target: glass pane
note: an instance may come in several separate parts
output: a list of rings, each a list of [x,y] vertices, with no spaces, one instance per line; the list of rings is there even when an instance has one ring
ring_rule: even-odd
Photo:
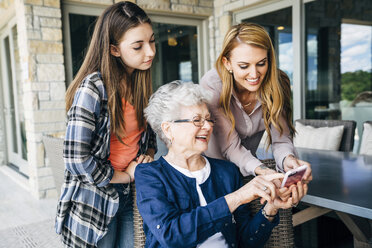
[[[156,38],[156,45],[157,53],[152,68],[153,87],[154,91],[160,86],[173,80],[192,81],[198,84],[198,72],[197,29],[195,26],[191,26],[157,23],[153,23],[153,28]]]
[[[286,8],[277,11],[251,18],[243,20],[243,22],[250,23],[256,23],[262,25],[269,33],[273,43],[276,52],[277,58],[278,67],[282,70],[287,73],[291,81],[292,86],[293,70],[293,53],[292,30],[292,13],[291,8]]]
[[[72,67],[73,78],[80,68],[86,53],[86,50],[91,39],[94,29],[95,22],[97,18],[96,16],[92,16],[75,14],[69,14],[70,33],[71,45]]]
[[[18,140],[21,142],[21,154],[18,154],[25,160],[27,160],[27,144],[25,126],[25,117],[23,105],[23,87],[21,79],[21,64],[18,43],[17,41],[18,37],[17,30],[17,26],[14,26],[11,31],[12,32],[13,54],[14,54],[15,76],[17,92],[17,100],[18,101],[13,104],[17,106],[16,116],[17,114],[19,132],[18,133],[20,136]]]
[[[325,0],[319,0],[305,4],[306,18],[307,50],[306,103],[306,118],[356,120],[358,129],[356,137],[354,151],[357,151],[358,144],[362,131],[363,122],[371,119],[372,113],[372,14],[372,6],[369,0],[353,1],[335,1],[331,4]]]
[[[10,48],[10,43],[9,36],[8,36],[4,39],[5,51],[7,72],[8,78],[8,82],[4,82],[7,83],[9,92],[8,91],[9,102],[7,107],[9,112],[10,122],[10,132],[8,139],[12,140],[11,141],[12,146],[11,148],[13,153],[18,153],[18,142],[16,131],[15,107],[14,100],[13,80],[12,75],[12,68]]]
[[[172,24],[153,23],[153,28],[156,39],[156,46],[157,52],[152,67],[153,87],[154,91],[160,86],[166,83],[174,80],[191,81],[198,84],[198,71],[197,28],[194,26],[176,25]],[[74,14],[69,14],[70,22],[71,51],[72,57],[73,76],[75,76],[83,61],[90,38],[93,32],[96,16],[90,16]]]

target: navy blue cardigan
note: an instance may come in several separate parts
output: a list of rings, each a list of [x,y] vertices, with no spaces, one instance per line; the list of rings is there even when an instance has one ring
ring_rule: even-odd
[[[217,232],[221,231],[230,247],[262,247],[270,236],[272,229],[280,222],[277,215],[272,223],[266,219],[260,210],[256,215],[252,216],[247,205],[242,205],[231,215],[224,196],[242,187],[242,179],[237,167],[232,163],[222,160],[207,158],[211,165],[211,172],[209,177],[200,187],[207,202],[207,206],[200,206],[198,194],[196,188],[196,182],[194,178],[190,178],[181,173],[168,164],[164,158],[160,157],[157,161],[138,165],[135,171],[135,176],[137,195],[137,203],[139,211],[144,221],[144,230],[146,237],[146,247],[195,247]]]

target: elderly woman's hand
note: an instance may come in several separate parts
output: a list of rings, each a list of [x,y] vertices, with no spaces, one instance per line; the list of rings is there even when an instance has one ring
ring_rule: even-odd
[[[248,203],[260,197],[262,205],[266,201],[272,203],[277,197],[277,188],[272,181],[278,179],[284,178],[284,174],[280,173],[274,173],[276,174],[263,175],[257,176],[249,182],[236,191],[225,196],[226,201],[228,206],[231,213],[235,211],[240,205]]]
[[[288,155],[284,160],[283,163],[283,167],[285,172],[294,169],[303,165],[305,165],[308,167],[305,173],[303,178],[303,182],[307,184],[308,183],[312,180],[312,171],[311,166],[308,162],[298,159],[292,155]]]
[[[295,185],[291,185],[288,189],[289,193],[292,195],[285,200],[281,199],[283,198],[275,197],[274,201],[267,203],[270,205],[274,208],[279,209],[279,208],[286,209],[297,206],[297,205],[301,200],[307,193],[308,189],[308,185],[300,181]],[[285,187],[284,189],[280,189],[283,190],[287,190]]]

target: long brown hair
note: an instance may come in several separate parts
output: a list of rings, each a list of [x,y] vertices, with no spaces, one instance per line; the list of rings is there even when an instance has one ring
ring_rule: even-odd
[[[279,130],[281,136],[284,132],[284,128],[280,122],[279,119],[283,114],[290,130],[292,136],[294,132],[294,128],[292,122],[292,111],[290,103],[290,99],[291,95],[290,88],[282,84],[279,75],[283,76],[282,72],[279,74],[276,64],[275,52],[270,37],[264,28],[258,24],[248,23],[244,23],[232,26],[225,36],[223,44],[222,50],[216,62],[216,69],[222,81],[222,90],[219,103],[225,116],[231,121],[232,126],[230,134],[235,127],[235,120],[230,108],[230,104],[234,83],[233,75],[228,72],[224,65],[223,60],[224,57],[229,60],[231,55],[231,51],[237,46],[242,43],[254,46],[267,50],[268,64],[268,70],[258,91],[258,97],[261,102],[264,122],[268,137],[268,146],[272,141],[270,125],[272,125]]]
[[[120,139],[125,136],[125,123],[122,102],[123,97],[128,100],[132,97],[139,128],[146,128],[143,110],[148,104],[148,100],[152,92],[151,76],[150,69],[144,71],[138,70],[134,70],[131,76],[127,71],[126,66],[120,57],[113,56],[110,52],[110,45],[118,46],[123,35],[130,29],[136,27],[141,24],[147,23],[151,25],[151,21],[147,15],[140,7],[133,3],[128,1],[116,3],[112,5],[105,10],[98,19],[96,24],[88,50],[82,65],[66,92],[66,110],[68,111],[72,105],[76,90],[87,75],[97,71],[101,73],[108,97],[108,105],[111,121],[111,133],[116,135]]]

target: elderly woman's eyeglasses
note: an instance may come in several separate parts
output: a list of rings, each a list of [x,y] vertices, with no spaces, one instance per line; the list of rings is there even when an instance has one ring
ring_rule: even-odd
[[[205,123],[205,121],[207,121],[209,125],[213,127],[215,125],[216,121],[212,119],[208,119],[198,116],[193,117],[193,119],[183,119],[171,121],[175,123],[180,123],[191,122],[197,127],[203,127]]]

